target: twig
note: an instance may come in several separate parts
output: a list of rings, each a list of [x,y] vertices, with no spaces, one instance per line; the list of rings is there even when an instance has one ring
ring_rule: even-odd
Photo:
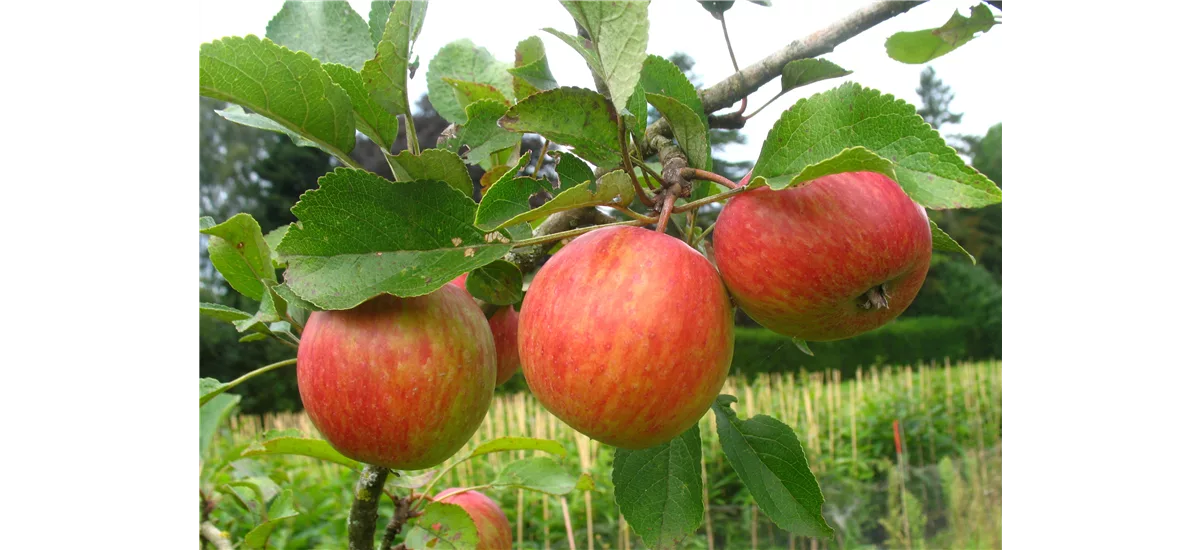
[[[627,207],[614,205],[611,207],[617,210],[636,220],[642,221],[648,223],[655,223],[658,219],[641,214]]]
[[[639,167],[646,173],[650,175],[661,185],[665,185],[662,176],[659,174],[645,163],[639,159],[631,158],[632,162]]]
[[[740,72],[727,29],[726,18],[725,20],[724,12],[720,12],[718,18],[720,22],[726,44],[734,69],[735,73]],[[745,111],[747,104],[747,98],[743,97],[742,99],[740,109],[734,114],[741,115]]]
[[[297,364],[297,358],[293,358],[261,367],[243,375],[225,385],[223,392],[231,389],[239,385],[247,380],[256,376],[285,366]]]
[[[587,207],[552,214],[535,229],[534,236],[538,237],[586,226],[611,223],[618,220],[592,207]],[[525,273],[529,273],[537,266],[541,259],[550,249],[555,241],[550,241],[540,245],[530,246],[509,252],[504,259],[516,265]]]
[[[609,227],[624,226],[637,226],[648,225],[655,222],[651,219],[652,221],[634,220],[597,225],[571,230],[553,233],[543,236],[536,236],[529,239],[514,241],[511,243],[514,248],[531,246],[556,242],[566,238],[578,236],[596,230]]]
[[[685,204],[675,209],[677,214],[679,212],[684,212],[696,209],[706,204],[719,201],[724,200],[738,194],[746,191],[748,187],[742,186],[734,189],[693,201]]]
[[[545,140],[538,159],[533,176],[536,178],[542,168],[550,143],[550,140],[546,139]]]
[[[207,541],[215,546],[219,550],[232,550],[233,547],[229,540],[223,532],[211,523],[206,521],[200,525],[200,535]]]
[[[633,169],[628,149],[625,126],[623,117],[618,116],[618,133],[623,164],[623,168],[631,178],[633,186],[639,200],[643,205],[648,206],[653,204],[647,196],[642,188],[640,181]]]
[[[380,546],[380,550],[391,550],[396,536],[400,532],[407,521],[416,515],[412,510],[411,505],[413,501],[411,497],[397,498],[389,492],[388,495],[393,501],[395,508],[393,515],[386,528]]]

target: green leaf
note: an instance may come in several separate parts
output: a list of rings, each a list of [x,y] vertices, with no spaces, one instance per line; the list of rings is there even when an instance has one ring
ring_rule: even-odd
[[[333,82],[321,67],[321,63],[303,52],[294,52],[252,35],[243,38],[231,37],[200,45],[200,94],[248,108],[316,144],[324,150],[337,152],[341,156],[347,156],[355,144],[355,123],[353,105],[347,93]]]
[[[251,127],[283,134],[289,137],[294,144],[300,147],[311,147],[319,149],[332,156],[341,154],[333,149],[328,148],[304,137],[276,122],[259,114],[248,112],[238,105],[228,105],[225,109],[214,111],[219,115],[229,121]]]
[[[370,30],[373,46],[377,46],[383,37],[386,23],[393,8],[396,3],[395,1],[373,0],[371,6],[368,17],[368,25]]]
[[[647,106],[646,93],[640,82],[635,88],[628,102],[626,110],[621,114],[625,119],[626,126],[633,136],[639,139],[644,139],[645,134],[648,121],[648,110]]]
[[[702,496],[700,435],[697,425],[666,443],[647,449],[636,451],[617,449],[613,462],[612,478],[615,490],[615,498],[621,513],[648,547],[655,548],[677,546],[696,531],[703,521],[704,504]]]
[[[271,534],[278,525],[285,520],[298,516],[299,512],[295,509],[291,490],[285,490],[273,500],[268,511],[268,520],[254,527],[244,538],[243,547],[248,548],[265,548]]]
[[[364,62],[372,56],[373,50],[370,29],[360,15],[345,1],[326,0],[319,2],[287,0],[281,9],[267,25],[265,36],[272,41],[292,51],[303,51],[324,62],[344,65],[356,71],[362,68]]]
[[[481,100],[498,101],[507,105],[508,102],[503,93],[494,86],[487,84],[468,81],[446,77],[442,80],[450,85],[454,93],[456,99],[465,112],[466,107],[475,102]]]
[[[546,56],[543,42],[538,36],[532,36],[518,43],[515,52],[514,67],[506,70],[512,76],[513,89],[518,100],[523,99],[533,93],[554,88],[558,85],[550,70]]]
[[[598,72],[609,91],[613,106],[619,112],[624,109],[638,82],[649,39],[648,1],[604,2],[582,1],[562,1],[563,5],[578,23],[587,31],[600,66]]]
[[[271,260],[273,265],[276,269],[285,267],[285,264],[279,259],[277,251],[278,244],[286,233],[290,225],[285,225],[275,229],[263,236],[270,251]]]
[[[223,321],[232,322],[243,320],[252,317],[252,314],[221,304],[200,302],[200,314]]]
[[[229,388],[230,384],[219,382],[221,381],[211,378],[200,378],[200,389],[199,406],[203,407],[206,404]]]
[[[519,146],[523,134],[510,132],[498,125],[498,121],[508,110],[508,104],[499,101],[481,100],[466,106],[467,122],[459,128],[456,135],[445,142],[444,147],[450,151],[457,152],[464,145],[468,147],[467,162],[474,164],[483,164],[490,154]]]
[[[408,489],[422,489],[435,479],[439,471],[435,469],[419,473],[400,471],[394,471],[388,476],[386,484],[390,486],[398,487]]]
[[[321,309],[296,295],[284,282],[272,288],[276,294],[285,300],[288,304],[288,310],[290,315],[297,317],[294,312],[296,308],[309,311],[316,311]]]
[[[641,69],[641,83],[647,94],[658,94],[673,98],[689,108],[702,120],[707,128],[707,117],[697,90],[677,66],[669,60],[656,55],[648,55]]]
[[[241,337],[238,340],[239,343],[247,343],[266,339],[267,335],[263,333],[259,332],[254,332]]]
[[[468,197],[473,196],[473,182],[465,164],[455,153],[444,149],[426,149],[417,156],[408,151],[402,151],[397,155],[386,154],[386,158],[394,173],[397,181],[402,182],[421,180],[432,180],[445,182]]]
[[[537,133],[556,143],[572,146],[575,154],[602,168],[616,167],[621,161],[618,137],[617,115],[603,96],[591,90],[571,87],[560,87],[529,96],[512,107],[500,121],[500,125],[509,131]]]
[[[349,94],[355,113],[356,128],[386,151],[390,149],[398,133],[399,123],[396,116],[387,111],[378,102],[371,98],[360,74],[346,66],[328,63],[321,66],[331,78]]]
[[[788,173],[770,178],[755,177],[747,185],[748,189],[766,185],[776,190],[780,190],[803,185],[820,177],[838,173],[864,171],[870,171],[884,174],[893,180],[897,179],[894,164],[860,145],[843,150],[832,157],[804,167],[797,173]]]
[[[567,449],[560,443],[553,440],[524,437],[503,437],[485,442],[474,449],[469,456],[474,457],[496,452],[521,450],[542,451],[562,457],[566,457]]]
[[[209,235],[208,252],[213,265],[237,292],[256,300],[261,300],[264,290],[262,278],[275,282],[275,272],[271,257],[271,250],[265,242],[258,222],[249,214],[239,213],[220,224],[206,229],[202,229],[201,233]]]
[[[241,395],[220,393],[199,408],[200,424],[200,458],[204,457],[208,447],[217,431],[240,400]],[[201,392],[205,391],[205,385],[211,386],[211,382],[205,382],[202,378],[201,383]]]
[[[934,250],[938,250],[955,253],[955,252],[964,254],[971,260],[972,264],[976,264],[976,259],[964,248],[956,241],[941,229],[931,220],[929,221],[932,238],[932,245]]]
[[[361,72],[364,85],[371,97],[393,116],[407,115],[411,112],[409,108],[408,89],[409,67],[412,48],[419,34],[427,8],[427,2],[399,1],[395,2],[375,48],[375,56],[364,64]],[[373,5],[372,14],[377,9]]]
[[[286,313],[287,303],[272,290],[268,287],[264,292],[260,300],[260,306],[254,316],[248,319],[233,322],[236,329],[240,332],[244,332],[248,330],[254,330],[258,332],[268,332],[269,328],[265,331],[261,328],[281,320]]]
[[[557,496],[562,496],[568,494],[575,489],[580,480],[575,476],[571,474],[560,464],[554,460],[547,457],[534,457],[508,462],[491,485],[498,488],[517,488],[531,490]]]
[[[925,122],[912,105],[854,83],[846,83],[838,88],[801,100],[782,114],[768,135],[753,171],[754,178],[764,177],[768,180],[801,173],[807,167],[837,156],[845,149],[861,146],[893,163],[897,182],[913,200],[925,207],[934,209],[978,207],[1000,202],[1002,192],[992,181],[964,163],[955,150],[945,144],[940,135]]]
[[[559,151],[548,153],[556,160],[555,170],[559,180],[559,190],[565,190],[581,184],[594,182],[595,178],[593,170],[583,161],[571,153]],[[590,188],[595,189],[594,184]]]
[[[252,444],[243,451],[241,456],[248,457],[267,455],[296,455],[314,458],[342,465],[352,469],[360,468],[361,464],[340,454],[325,440],[291,436],[269,438]]]
[[[795,346],[802,352],[810,356],[814,356],[814,354],[806,341],[798,338],[793,338],[792,341]]]
[[[956,11],[942,27],[917,31],[895,33],[886,40],[885,45],[888,55],[895,60],[909,64],[922,64],[946,54],[974,39],[977,33],[985,33],[997,24],[993,14],[985,4],[981,3],[972,8],[970,17],[964,17]]]
[[[443,79],[447,78],[490,85],[500,91],[506,99],[515,99],[512,90],[511,76],[507,71],[510,65],[495,59],[485,48],[477,47],[468,39],[461,39],[443,46],[431,61],[426,75],[430,102],[442,117],[453,123],[464,124],[468,119],[464,107],[459,103],[454,88]]]
[[[801,59],[792,61],[785,65],[782,74],[782,89],[781,93],[785,93],[793,89],[823,80],[842,77],[854,73],[824,59]]]
[[[473,225],[476,204],[445,182],[424,181],[395,183],[365,171],[340,168],[318,179],[319,189],[305,192],[292,211],[298,220],[279,245],[279,255],[289,263],[284,276],[289,288],[299,297],[322,309],[349,309],[383,292],[402,297],[422,295],[436,290],[460,274],[498,259],[512,248],[507,237],[499,233],[484,233]]]
[[[589,47],[582,38],[576,35],[564,33],[555,29],[549,28],[543,28],[542,30],[557,37],[564,42],[582,56],[590,69],[597,72],[601,70],[600,62],[595,51],[589,48]]]
[[[475,550],[479,542],[477,527],[465,509],[457,505],[439,502],[430,502],[422,509],[423,513],[410,523],[404,544],[407,548],[435,550]]]
[[[254,495],[257,501],[257,505],[256,509],[260,511],[266,509],[266,503],[280,493],[280,488],[278,484],[268,477],[260,475],[256,475],[249,477],[242,477],[238,480],[229,482],[226,486],[232,488],[245,488],[250,490]],[[243,504],[246,504],[243,498]]]
[[[724,454],[763,512],[781,528],[801,536],[828,537],[834,533],[821,514],[823,496],[815,478],[810,470],[802,447],[793,430],[781,422],[768,416],[757,415],[747,420],[740,420],[729,404],[737,401],[733,396],[719,395],[712,408],[716,415],[717,431]]]
[[[524,177],[508,179],[503,178],[491,187],[481,202],[477,212],[476,225],[486,230],[506,227],[524,222],[536,220],[556,212],[588,206],[615,205],[628,206],[636,195],[628,174],[622,171],[614,171],[603,175],[594,186],[586,185],[590,180],[568,187],[553,189],[548,181]],[[544,192],[554,197],[537,208],[529,209],[529,200],[532,196]]]
[[[521,301],[522,297],[523,275],[520,269],[512,263],[502,260],[497,260],[489,264],[471,271],[466,281],[466,288],[471,295],[490,304],[501,305],[510,305]]]
[[[710,13],[715,18],[720,18],[726,10],[727,11],[733,7],[734,1],[732,0],[700,0],[700,5]]]
[[[646,92],[646,98],[663,116],[671,127],[675,138],[687,156],[690,167],[706,170],[710,170],[712,166],[708,129],[704,119],[699,116],[680,101],[668,96]]]

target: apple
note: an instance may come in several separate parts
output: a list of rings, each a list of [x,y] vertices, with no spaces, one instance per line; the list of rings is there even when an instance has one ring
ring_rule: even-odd
[[[497,372],[496,387],[509,380],[521,367],[517,343],[519,313],[511,306],[506,306],[494,312],[488,320],[496,348],[497,360]],[[467,274],[463,274],[452,281],[453,284],[465,290]]]
[[[854,172],[823,176],[802,187],[779,191],[763,187],[733,197],[720,213],[713,234],[715,260],[723,280],[737,305],[762,326],[784,335],[809,341],[827,341],[848,338],[877,328],[900,315],[914,300],[927,274],[933,249],[927,214],[889,177],[873,172]]]
[[[449,488],[435,495],[434,500],[462,507],[468,514],[476,526],[479,537],[479,542],[476,548],[489,550],[502,549],[509,549],[513,547],[513,538],[511,528],[507,518],[498,504],[490,498],[482,493],[474,490],[462,492],[461,488]]]
[[[462,447],[481,424],[493,398],[496,363],[495,350],[486,318],[467,292],[449,284],[430,294],[406,299],[383,294],[349,310],[313,312],[304,329],[298,351],[297,378],[303,405],[318,431],[343,455],[368,464],[403,470],[427,469],[444,461]]]
[[[666,442],[697,423],[717,396],[726,378],[732,358],[734,341],[732,307],[716,270],[701,254],[674,237],[641,228],[624,226],[596,230],[576,238],[551,257],[534,278],[522,305],[518,335],[521,362],[531,391],[548,410],[576,430],[606,444],[628,449],[643,449]]]

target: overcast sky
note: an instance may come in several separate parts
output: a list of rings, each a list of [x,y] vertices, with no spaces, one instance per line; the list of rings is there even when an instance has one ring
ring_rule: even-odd
[[[511,62],[516,43],[532,34],[543,38],[552,72],[560,85],[594,87],[584,60],[560,40],[539,30],[547,26],[574,33],[573,21],[556,0],[432,0],[415,51],[422,62],[409,91],[413,103],[426,89],[425,68],[441,46],[458,38],[468,38],[502,60]],[[933,0],[859,34],[824,57],[855,73],[849,77],[821,82],[790,92],[750,120],[743,131],[749,137],[745,146],[731,145],[722,156],[731,160],[755,160],[766,135],[780,114],[802,97],[833,88],[850,79],[920,106],[915,92],[923,66],[898,63],[885,55],[884,41],[895,32],[938,27],[957,9],[965,16],[976,1]],[[957,95],[951,108],[964,114],[962,124],[944,127],[942,132],[980,134],[1002,119],[1002,73],[1001,52],[1005,26],[999,25],[963,47],[929,63]],[[739,0],[726,14],[730,35],[740,65],[745,66],[821,28],[860,7],[868,2],[774,0],[773,7],[763,7]],[[719,23],[693,0],[653,0],[650,7],[650,40],[648,52],[666,57],[681,50],[696,59],[694,70],[704,85],[710,85],[733,73]],[[201,0],[200,43],[228,36],[263,35],[267,23],[283,3],[275,0]],[[779,92],[778,78],[749,97],[749,113]],[[366,19],[371,0],[350,0],[351,6]]]

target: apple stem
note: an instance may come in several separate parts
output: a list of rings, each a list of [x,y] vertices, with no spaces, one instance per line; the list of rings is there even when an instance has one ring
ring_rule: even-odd
[[[374,536],[378,519],[378,501],[383,491],[389,469],[377,466],[369,465],[364,468],[354,489],[352,506],[348,520],[348,534],[350,550],[374,550]]]
[[[869,311],[879,309],[887,309],[889,306],[888,299],[889,297],[884,286],[881,284],[870,289],[859,298],[859,306],[863,309]]]
[[[689,179],[700,179],[716,183],[728,189],[734,189],[738,187],[737,183],[730,180],[719,174],[704,170],[692,168],[686,168],[680,171],[682,176]]]
[[[662,211],[658,220],[656,231],[663,234],[665,231],[671,215],[676,197],[674,193],[668,191],[664,197]]]

